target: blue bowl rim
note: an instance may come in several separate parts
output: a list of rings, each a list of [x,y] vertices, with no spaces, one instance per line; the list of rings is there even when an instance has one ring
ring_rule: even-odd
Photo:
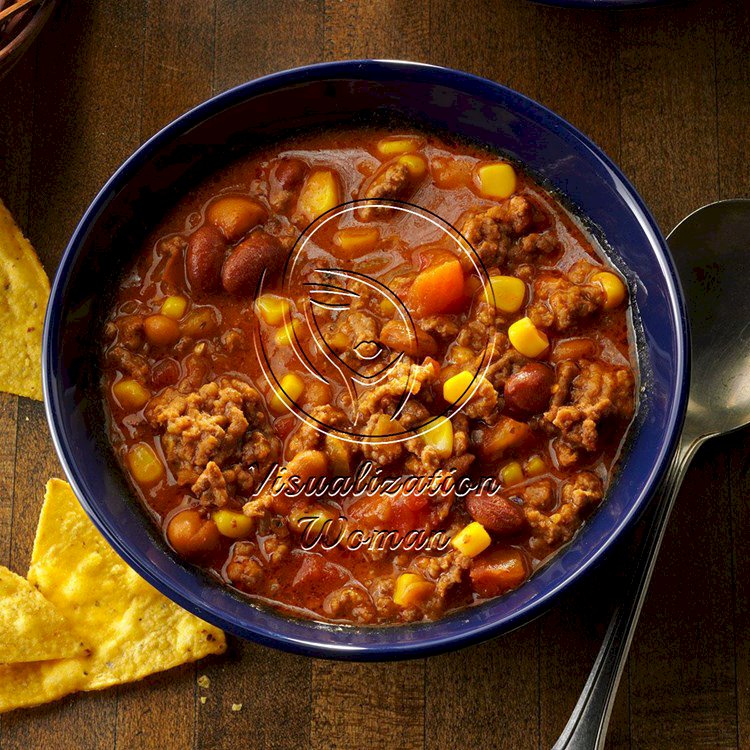
[[[76,227],[65,250],[53,282],[44,324],[42,357],[45,410],[54,446],[64,471],[85,512],[118,554],[140,575],[171,600],[205,620],[238,636],[294,653],[315,657],[369,661],[414,658],[455,650],[512,631],[543,613],[559,594],[591,570],[640,515],[663,478],[679,437],[687,404],[690,353],[688,319],[679,279],[666,243],[656,223],[640,196],[615,164],[579,130],[547,108],[513,89],[485,78],[451,68],[411,61],[363,59],[312,64],[274,73],[238,85],[220,93],[179,116],[147,140],[122,163],[96,195]],[[176,587],[164,581],[156,564],[133,554],[93,501],[82,491],[82,475],[72,456],[71,441],[63,426],[61,396],[54,379],[57,368],[53,343],[58,340],[62,321],[61,310],[68,276],[83,240],[112,197],[126,185],[131,175],[164,143],[214,115],[253,96],[294,85],[324,80],[380,80],[380,74],[391,75],[395,73],[417,75],[421,82],[453,86],[467,93],[512,99],[517,110],[529,116],[584,151],[607,169],[632,201],[631,208],[644,231],[662,269],[675,322],[675,396],[669,404],[667,439],[660,447],[642,491],[606,539],[580,566],[565,576],[560,583],[502,620],[472,626],[470,620],[447,635],[431,635],[429,626],[420,626],[425,636],[414,640],[374,645],[354,646],[350,643],[320,644],[312,637],[285,636],[252,623],[235,623],[203,606],[187,587]],[[470,619],[471,609],[461,612]]]

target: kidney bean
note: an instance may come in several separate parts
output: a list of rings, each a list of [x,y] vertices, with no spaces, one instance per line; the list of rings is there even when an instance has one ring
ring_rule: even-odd
[[[551,395],[551,391],[555,381],[554,370],[540,363],[530,363],[508,378],[505,384],[504,394],[506,410],[511,413],[528,415],[541,413],[547,408]]]
[[[467,510],[473,519],[481,524],[489,531],[499,535],[512,535],[523,529],[526,524],[526,518],[521,505],[503,496],[490,494],[486,492],[480,492],[466,496],[465,503]]]
[[[290,158],[283,158],[278,161],[274,171],[274,175],[277,181],[282,188],[289,191],[296,189],[301,185],[307,171],[307,165],[298,159]]]
[[[284,254],[283,249],[278,239],[261,230],[254,232],[234,249],[223,265],[221,278],[224,289],[231,294],[249,294],[255,291],[259,281],[264,271],[272,274],[280,270],[284,262]]]
[[[187,276],[192,288],[199,292],[209,293],[218,291],[221,287],[221,274],[227,247],[226,241],[220,231],[212,225],[206,224],[199,228],[189,237],[186,261]]]

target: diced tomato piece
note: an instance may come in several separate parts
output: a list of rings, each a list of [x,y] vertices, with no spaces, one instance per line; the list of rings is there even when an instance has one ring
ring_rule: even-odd
[[[326,560],[320,554],[306,554],[293,580],[292,585],[294,589],[304,589],[311,593],[322,593],[339,586],[345,582],[346,576],[336,565]]]

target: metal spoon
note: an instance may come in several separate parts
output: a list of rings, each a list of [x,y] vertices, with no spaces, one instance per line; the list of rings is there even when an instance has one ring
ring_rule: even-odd
[[[750,423],[750,297],[747,293],[747,280],[750,275],[750,199],[737,199],[717,202],[700,208],[681,221],[668,237],[686,297],[691,330],[692,358],[688,408],[681,439],[660,490],[660,499],[640,545],[640,554],[625,593],[614,613],[592,670],[570,718],[552,750],[599,750],[603,748],[613,703],[670,514],[688,467],[698,448],[709,438],[727,433]]]

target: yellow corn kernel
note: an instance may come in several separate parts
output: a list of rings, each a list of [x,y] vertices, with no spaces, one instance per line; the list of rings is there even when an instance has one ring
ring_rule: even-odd
[[[451,456],[453,451],[454,435],[453,426],[450,420],[446,417],[441,416],[434,419],[426,425],[419,428],[419,432],[424,440],[426,445],[434,448],[438,456],[443,459],[447,459]]]
[[[381,314],[385,316],[391,316],[396,311],[396,307],[392,301],[387,298],[382,298],[379,305]]]
[[[616,274],[609,272],[599,272],[594,275],[591,280],[596,283],[599,283],[604,289],[606,296],[605,309],[612,309],[620,305],[626,297],[626,288],[623,282]]]
[[[298,208],[308,221],[312,221],[340,203],[340,194],[338,180],[335,174],[329,170],[315,170],[308,177],[302,189],[299,199]]]
[[[522,482],[524,478],[523,468],[520,463],[516,461],[512,461],[505,465],[500,471],[500,476],[504,485],[508,486]]]
[[[283,322],[285,315],[288,315],[291,309],[291,302],[286,298],[271,294],[264,294],[257,298],[255,305],[256,312],[260,315],[267,324],[276,326]]]
[[[526,474],[531,477],[539,476],[547,472],[547,467],[545,461],[539,456],[532,456],[528,461],[526,465]]]
[[[112,389],[114,395],[119,405],[124,409],[131,411],[135,411],[141,409],[148,401],[150,397],[149,391],[140,383],[133,379],[123,379],[115,384]]]
[[[549,341],[547,335],[542,331],[538,329],[528,317],[524,317],[513,323],[508,329],[508,337],[513,347],[519,352],[525,356],[531,358],[536,358],[543,354],[549,347]]]
[[[391,157],[402,154],[412,153],[420,148],[422,142],[419,138],[403,137],[388,137],[380,140],[377,145],[377,150],[380,155],[384,157]]]
[[[321,507],[316,508],[298,509],[293,509],[289,515],[288,519],[290,527],[297,533],[310,535],[313,539],[325,529],[325,525],[327,521],[335,522],[335,515],[332,511]],[[333,526],[332,522],[329,527]]]
[[[427,162],[423,156],[416,154],[406,154],[398,158],[398,162],[406,166],[412,176],[416,179],[420,179],[427,173]]]
[[[394,588],[393,600],[395,604],[401,607],[406,607],[415,606],[429,597],[432,593],[434,589],[434,584],[426,580],[420,575],[413,573],[403,573],[397,578]]]
[[[388,415],[381,414],[375,424],[371,434],[374,436],[383,436],[397,434],[403,431],[403,427],[401,423]]]
[[[297,319],[294,319],[285,325],[276,332],[275,339],[276,344],[282,346],[289,346],[294,339],[295,331],[298,336],[301,332],[303,327],[302,322]]]
[[[160,309],[161,314],[178,321],[185,313],[187,306],[187,299],[182,296],[168,296],[163,302]]]
[[[480,190],[483,195],[487,197],[504,199],[509,197],[515,192],[517,182],[515,170],[511,165],[505,162],[497,162],[483,165],[478,168],[477,173],[479,178]]]
[[[518,311],[523,305],[526,295],[526,284],[518,277],[498,275],[490,277],[489,282],[489,287],[486,291],[486,297],[488,304],[494,304],[497,310],[507,313],[513,313]]]
[[[488,533],[480,523],[475,521],[470,523],[465,527],[452,539],[451,543],[454,548],[463,554],[469,557],[474,557],[478,555],[488,547],[491,543],[491,539]]]
[[[374,250],[380,239],[380,235],[379,230],[375,227],[352,227],[340,230],[334,234],[333,241],[336,246],[342,251],[340,255],[349,258],[368,253]]]
[[[467,397],[471,385],[474,379],[474,375],[468,371],[462,371],[447,379],[443,385],[443,396],[446,402],[453,404],[463,401]]]
[[[213,519],[220,533],[228,538],[237,539],[243,538],[248,536],[252,530],[254,523],[253,519],[239,512],[222,509],[216,511],[213,515]]]
[[[291,402],[296,403],[304,391],[304,382],[299,376],[293,373],[288,373],[281,378],[280,385],[280,390],[275,390],[270,402],[270,407],[272,411],[280,414],[287,410],[287,405]]]
[[[164,467],[152,447],[145,443],[138,443],[131,448],[127,457],[128,462],[132,475],[139,484],[146,485],[154,484],[162,478],[164,474]]]

